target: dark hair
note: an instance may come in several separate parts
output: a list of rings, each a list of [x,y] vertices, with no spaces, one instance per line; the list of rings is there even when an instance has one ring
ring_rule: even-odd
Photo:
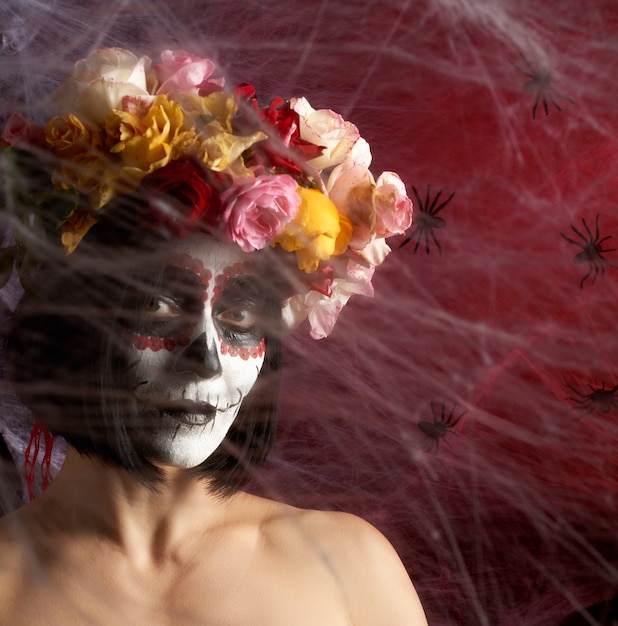
[[[145,229],[136,223],[135,203],[141,202],[134,197],[117,199],[105,212],[104,219],[92,228],[73,254],[47,263],[38,270],[33,290],[22,298],[7,338],[7,376],[38,421],[54,435],[61,435],[79,452],[125,469],[153,488],[162,480],[162,472],[142,454],[133,439],[122,408],[126,393],[114,378],[123,350],[123,323],[131,293],[138,288],[146,273],[153,282],[162,271],[166,252],[176,239]],[[265,293],[265,360],[255,386],[246,397],[230,430],[219,448],[200,465],[188,471],[208,480],[212,491],[229,496],[248,483],[254,469],[263,463],[273,442],[277,423],[279,372],[281,361],[281,297],[267,250],[258,254],[257,276]]]

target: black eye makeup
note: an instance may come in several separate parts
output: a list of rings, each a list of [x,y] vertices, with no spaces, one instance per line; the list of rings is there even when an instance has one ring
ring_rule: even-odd
[[[243,348],[256,346],[264,339],[267,314],[267,304],[263,289],[256,277],[249,275],[244,275],[230,278],[222,291],[217,297],[214,303],[212,312],[213,320],[222,340],[229,345]]]
[[[145,280],[129,304],[130,318],[128,322],[129,329],[136,333],[156,337],[170,337],[180,334],[185,334],[199,319],[202,314],[208,287],[199,276],[189,270],[174,266],[167,266],[151,285]]]

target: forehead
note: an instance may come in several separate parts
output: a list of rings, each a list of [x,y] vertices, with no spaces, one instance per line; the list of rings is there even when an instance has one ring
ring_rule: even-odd
[[[217,240],[206,234],[196,233],[184,239],[179,239],[172,249],[169,260],[170,264],[177,265],[180,258],[187,257],[196,262],[198,268],[200,264],[214,276],[223,274],[225,269],[240,263],[244,264],[246,268],[246,273],[252,273],[248,268],[251,255],[242,251],[239,247],[233,244]]]

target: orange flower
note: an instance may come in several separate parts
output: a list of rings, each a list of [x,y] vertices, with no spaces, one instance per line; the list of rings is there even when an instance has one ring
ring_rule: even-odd
[[[61,241],[67,253],[70,254],[75,250],[81,240],[92,226],[97,222],[88,211],[77,209],[64,224],[61,236]]]

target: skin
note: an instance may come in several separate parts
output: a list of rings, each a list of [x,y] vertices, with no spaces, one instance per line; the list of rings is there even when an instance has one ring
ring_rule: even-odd
[[[150,423],[151,457],[166,478],[155,492],[125,471],[81,455],[69,447],[66,463],[49,488],[33,502],[0,521],[0,623],[15,626],[39,624],[161,626],[188,625],[316,626],[405,626],[427,624],[418,597],[396,552],[379,532],[359,518],[347,514],[301,510],[241,492],[223,500],[186,470],[202,460],[219,444],[233,419],[227,415],[211,428],[186,426],[181,436],[175,435],[174,416],[143,410],[143,406],[159,405],[167,376],[172,400],[189,396],[190,402],[215,397],[226,407],[242,383],[242,395],[263,362],[259,355],[245,360],[224,353],[214,319],[221,310],[208,305],[209,297],[193,321],[190,344],[156,352],[133,347],[130,384],[140,390],[135,403],[139,414],[161,419]],[[213,352],[195,351],[212,365],[215,354],[223,367],[199,367],[199,361],[182,357],[204,333]],[[206,265],[220,262],[204,257],[209,246],[195,238],[180,245]],[[170,315],[169,302],[147,308],[152,315]],[[193,419],[189,404],[181,406],[182,420]],[[233,382],[228,385],[219,380],[227,375]],[[134,333],[143,335],[144,327],[137,325]],[[234,312],[233,320],[249,319]]]
[[[216,241],[204,235],[195,235],[178,241],[159,288],[148,293],[144,302],[138,301],[130,340],[124,352],[129,368],[118,377],[127,388],[133,390],[130,411],[140,416],[142,428],[137,429],[141,447],[149,458],[163,465],[188,468],[195,467],[211,455],[223,440],[239,410],[243,400],[255,384],[265,357],[258,351],[244,359],[230,350],[258,348],[263,339],[260,323],[260,297],[249,290],[256,278],[242,264],[249,257],[236,246]],[[148,339],[172,341],[171,349],[151,349]]]

